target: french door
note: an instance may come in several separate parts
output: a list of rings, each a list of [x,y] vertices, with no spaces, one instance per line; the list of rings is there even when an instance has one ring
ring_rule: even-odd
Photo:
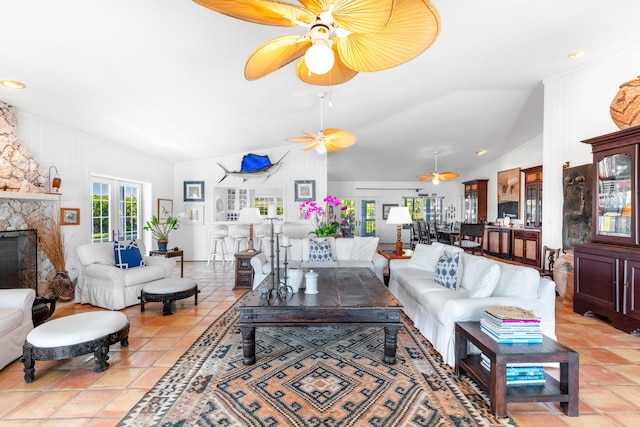
[[[342,206],[343,210],[340,211],[341,221],[341,230],[344,237],[353,237],[354,235],[363,236],[375,236],[377,233],[377,224],[376,215],[378,202],[374,199],[342,199]]]
[[[91,182],[92,217],[92,242],[96,243],[114,240],[133,240],[138,238],[141,233],[140,207],[141,201],[141,184],[97,177],[92,177]]]

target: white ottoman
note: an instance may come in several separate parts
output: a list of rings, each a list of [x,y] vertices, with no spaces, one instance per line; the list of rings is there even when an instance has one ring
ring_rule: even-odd
[[[163,302],[163,315],[169,315],[174,314],[175,300],[184,299],[195,295],[195,305],[199,304],[197,294],[200,292],[197,288],[197,284],[191,279],[185,278],[165,278],[148,283],[144,285],[139,298],[141,302],[140,307],[141,312],[145,312],[145,302]]]
[[[122,347],[128,347],[129,320],[123,313],[112,311],[97,311],[77,314],[52,320],[36,327],[28,334],[23,347],[24,379],[27,383],[31,383],[35,375],[35,360],[60,360],[94,352],[95,364],[94,372],[102,372],[108,368],[108,353],[110,345],[120,342]]]

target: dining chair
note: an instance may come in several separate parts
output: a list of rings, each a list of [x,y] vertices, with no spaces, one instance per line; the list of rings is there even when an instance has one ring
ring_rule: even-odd
[[[483,251],[484,223],[462,223],[460,226],[460,230],[458,244],[459,247],[468,252],[474,253],[478,252],[482,257]]]

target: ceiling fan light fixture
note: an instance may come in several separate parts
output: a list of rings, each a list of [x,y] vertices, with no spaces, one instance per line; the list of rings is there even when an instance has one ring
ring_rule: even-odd
[[[434,176],[432,180],[432,182],[434,185],[438,185],[440,181],[438,177],[436,176]]]
[[[334,53],[331,47],[332,42],[330,41],[331,30],[329,26],[321,22],[316,22],[309,30],[309,37],[311,38],[313,45],[307,49],[304,59],[307,67],[311,73],[319,75],[325,74],[331,70],[335,63],[335,58]]]
[[[327,153],[327,149],[325,144],[322,142],[317,145],[316,150],[318,154],[325,154]]]

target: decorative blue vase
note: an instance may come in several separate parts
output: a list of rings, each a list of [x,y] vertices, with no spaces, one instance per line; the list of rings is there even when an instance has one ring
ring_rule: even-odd
[[[164,252],[168,251],[167,250],[167,247],[168,241],[157,241],[158,250]]]

